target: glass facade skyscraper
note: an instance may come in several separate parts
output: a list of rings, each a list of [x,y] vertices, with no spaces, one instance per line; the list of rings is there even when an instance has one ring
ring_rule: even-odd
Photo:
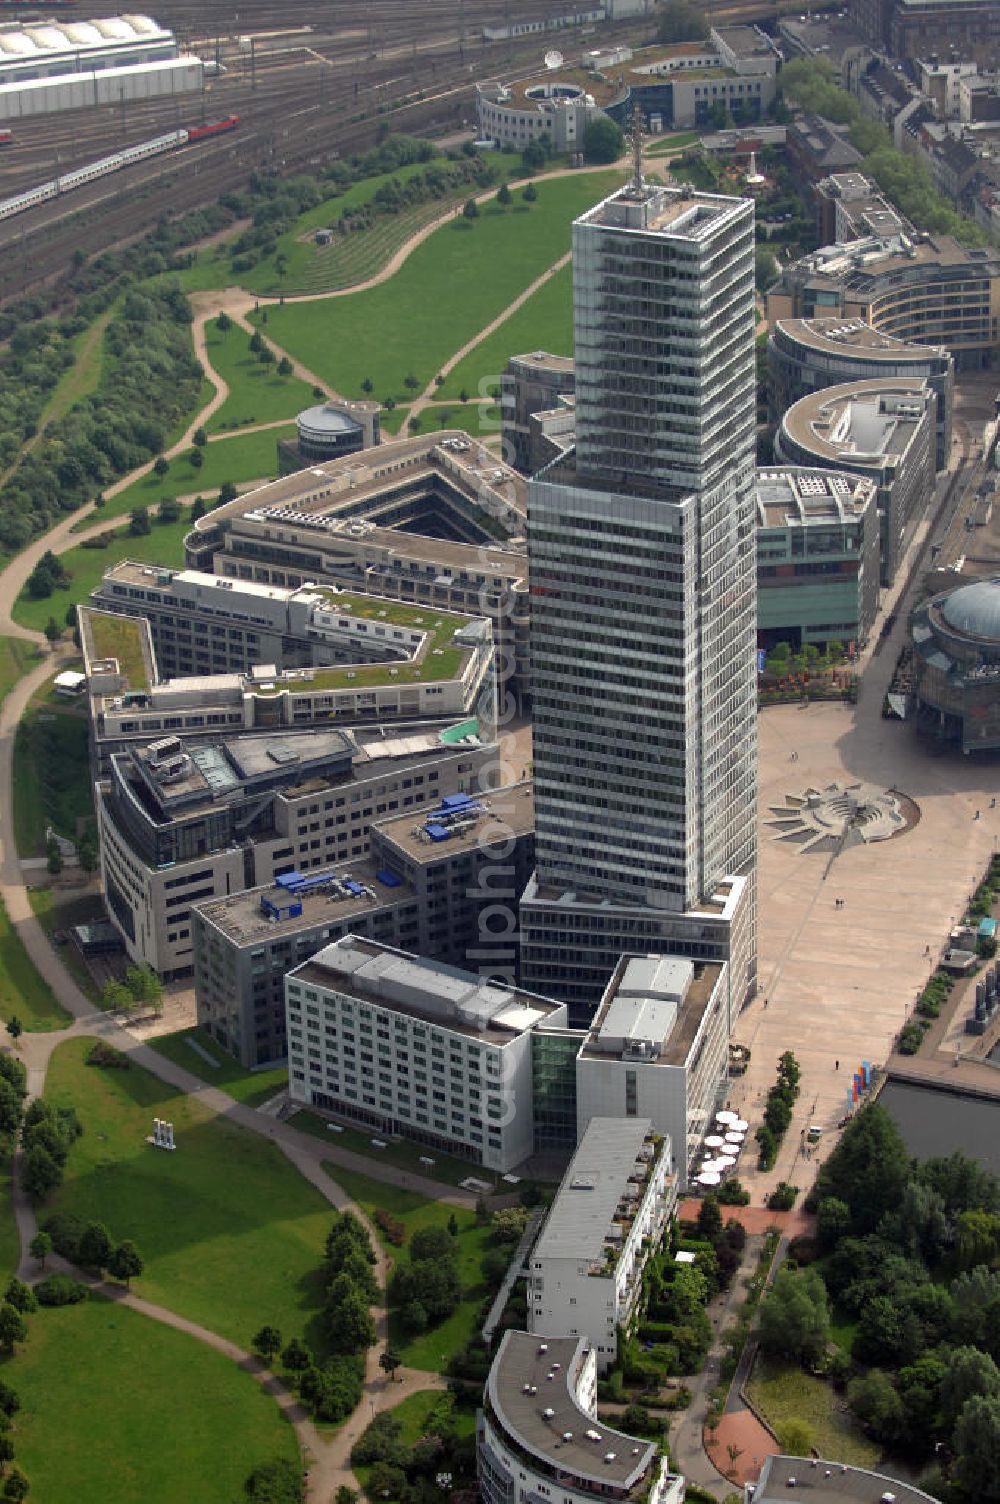
[[[724,877],[753,874],[756,818],[754,209],[752,201],[633,182],[573,224],[576,447],[533,478],[528,495],[537,874],[531,892],[546,905],[617,905],[685,916],[705,906]],[[534,970],[528,945],[525,975],[560,994],[551,964]]]

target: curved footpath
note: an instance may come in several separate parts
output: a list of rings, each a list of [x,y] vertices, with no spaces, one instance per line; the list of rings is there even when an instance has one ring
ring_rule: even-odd
[[[357,1486],[349,1467],[350,1448],[374,1414],[418,1390],[445,1387],[441,1376],[410,1369],[391,1382],[378,1367],[388,1337],[388,1316],[384,1295],[388,1264],[369,1222],[325,1170],[324,1163],[338,1164],[456,1206],[472,1208],[475,1198],[459,1190],[320,1142],[237,1101],[138,1041],[127,1028],[92,1005],[63,966],[31,908],[13,838],[13,743],[17,724],[31,696],[46,682],[59,660],[71,657],[72,650],[65,643],[55,655],[45,658],[10,691],[0,710],[0,895],[30,959],[74,1021],[62,1031],[22,1034],[17,1046],[27,1068],[29,1097],[41,1095],[52,1050],[69,1037],[105,1038],[167,1084],[197,1096],[206,1110],[225,1116],[247,1130],[271,1138],[308,1181],[337,1209],[350,1208],[370,1230],[382,1296],[374,1311],[378,1341],[368,1353],[363,1398],[347,1424],[329,1441],[323,1438],[284,1385],[251,1356],[219,1336],[120,1287],[110,1287],[116,1298],[155,1319],[163,1320],[225,1353],[257,1376],[294,1422],[309,1472],[308,1497],[312,1504],[329,1504],[340,1483]],[[20,1154],[15,1158],[13,1204],[21,1247],[20,1277],[33,1282],[40,1273],[26,1251],[37,1228],[34,1208],[19,1186]]]

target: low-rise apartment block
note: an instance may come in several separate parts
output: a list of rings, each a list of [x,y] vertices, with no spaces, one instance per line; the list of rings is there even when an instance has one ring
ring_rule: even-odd
[[[591,1117],[529,1257],[528,1323],[531,1333],[557,1332],[586,1340],[595,1352],[598,1372],[604,1373],[616,1360],[619,1329],[629,1332],[642,1296],[642,1271],[649,1255],[658,1245],[676,1202],[677,1185],[670,1140],[656,1132],[649,1117]]]
[[[672,1146],[678,1176],[684,1184],[710,1123],[724,1098],[728,1079],[729,1026],[725,964],[693,962],[673,956],[654,955],[622,957],[576,1060],[578,1138],[582,1141],[593,1120],[647,1118]]]
[[[609,1504],[684,1504],[685,1479],[671,1472],[668,1461],[656,1445],[611,1428],[597,1419],[597,1367],[595,1351],[584,1338],[506,1331],[493,1361],[477,1426],[478,1491],[484,1504],[524,1504],[549,1499],[562,1504]]]
[[[558,1027],[566,1021],[563,1006],[513,988],[486,984],[476,975],[413,956],[356,936],[346,936],[292,971],[286,981],[290,1097],[294,1103],[335,1113],[387,1134],[401,1134],[501,1173],[511,1171],[533,1152],[531,1032],[544,1023]]]

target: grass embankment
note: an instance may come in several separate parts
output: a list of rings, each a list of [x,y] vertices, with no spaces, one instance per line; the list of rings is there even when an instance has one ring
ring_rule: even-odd
[[[323,1140],[329,1145],[364,1155],[372,1159],[447,1185],[457,1186],[469,1176],[493,1183],[496,1177],[471,1162],[442,1154],[423,1145],[406,1140],[387,1141],[384,1149],[374,1148],[371,1138],[380,1136],[372,1131],[367,1132],[345,1125],[331,1126],[328,1120],[310,1111],[298,1111],[288,1119],[290,1125]],[[433,1164],[421,1164],[421,1158],[432,1158]]]
[[[74,926],[106,917],[101,894],[91,893],[82,896],[67,889],[33,887],[29,895],[33,912],[50,939]],[[96,1005],[100,1003],[100,991],[75,944],[69,940],[60,948],[60,960],[81,990]]]
[[[830,1384],[803,1371],[799,1365],[772,1359],[758,1358],[746,1388],[749,1397],[779,1436],[783,1425],[794,1419],[805,1422],[811,1430],[814,1445],[821,1457],[831,1457],[853,1466],[872,1468],[881,1455],[881,1449],[863,1434]]]
[[[539,182],[537,202],[527,205],[518,196],[506,210],[490,202],[475,219],[453,218],[417,247],[396,276],[374,288],[325,302],[299,301],[268,309],[268,334],[345,397],[360,397],[364,379],[373,381],[375,397],[407,400],[406,375],[414,375],[421,390],[451,355],[494,318],[569,247],[571,220],[622,181],[619,173],[607,171]]]
[[[481,1271],[482,1256],[489,1245],[491,1230],[489,1226],[477,1226],[474,1212],[427,1199],[412,1192],[371,1180],[367,1177],[328,1164],[328,1171],[354,1201],[372,1218],[376,1210],[383,1209],[405,1224],[407,1241],[417,1228],[429,1226],[447,1227],[450,1218],[454,1215],[459,1231],[455,1239],[461,1298],[456,1310],[435,1328],[410,1339],[399,1329],[394,1310],[390,1312],[389,1333],[391,1342],[406,1366],[442,1374],[451,1356],[465,1348],[474,1333],[480,1308],[488,1292]],[[380,1234],[386,1252],[394,1262],[407,1259],[406,1247],[394,1247]]]
[[[108,545],[101,549],[78,546],[60,555],[61,562],[71,575],[67,588],[55,590],[51,596],[36,601],[24,591],[13,604],[12,616],[19,625],[43,630],[50,615],[62,622],[70,605],[85,602],[111,564],[127,557],[141,563],[178,566],[183,562],[183,538],[191,528],[190,509],[186,509],[183,518],[177,523],[161,524],[153,520],[150,535],[131,536],[128,525],[108,528]]]
[[[229,387],[229,395],[219,410],[212,416],[209,426],[211,433],[220,434],[248,424],[260,424],[294,417],[299,411],[320,400],[314,396],[312,387],[294,375],[280,376],[275,363],[263,365],[249,348],[250,336],[243,327],[234,323],[226,331],[220,331],[213,320],[206,325],[206,348],[210,364]]]
[[[53,1052],[46,1083],[45,1097],[58,1105],[74,1105],[85,1132],[71,1149],[64,1183],[46,1205],[43,1214],[64,1209],[106,1224],[114,1240],[133,1239],[143,1254],[146,1269],[137,1284],[139,1292],[248,1348],[255,1331],[265,1322],[278,1326],[286,1338],[301,1334],[322,1301],[321,1259],[333,1211],[272,1143],[211,1113],[197,1100],[171,1088],[134,1063],[124,1070],[95,1068],[84,1064],[91,1040],[69,1040]],[[173,1122],[178,1149],[172,1154],[158,1152],[145,1143],[155,1115]]]
[[[4,906],[0,900],[0,1017],[5,1022],[16,1015],[26,1030],[32,1032],[43,1032],[62,1028],[72,1021],[69,1014],[58,1003],[51,989],[35,968]]]
[[[37,663],[39,650],[34,644],[17,638],[9,637],[0,637],[0,704],[19,679]]]
[[[82,706],[53,703],[46,698],[35,697],[18,725],[14,746],[13,777],[16,796],[14,804],[14,831],[17,848],[22,857],[44,856],[46,849],[46,829],[50,827],[69,840],[77,840],[85,824],[94,820],[93,790],[88,753],[88,719]]]
[[[256,1107],[269,1100],[287,1087],[288,1075],[286,1065],[254,1071],[245,1070],[201,1028],[190,1028],[149,1041],[155,1051],[248,1106]],[[217,1068],[211,1067],[198,1050],[206,1052],[217,1062]],[[200,1050],[193,1049],[188,1041],[196,1043]]]
[[[18,1463],[30,1479],[31,1497],[47,1504],[134,1504],[139,1499],[145,1504],[212,1504],[243,1497],[244,1480],[257,1464],[280,1456],[298,1464],[299,1450],[294,1431],[256,1380],[228,1359],[189,1336],[104,1299],[41,1312],[29,1318],[29,1339],[2,1372],[22,1400],[13,1431]]]

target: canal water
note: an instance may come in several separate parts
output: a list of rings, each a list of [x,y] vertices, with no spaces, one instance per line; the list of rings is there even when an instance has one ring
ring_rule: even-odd
[[[1000,1100],[992,1101],[915,1084],[889,1081],[877,1099],[894,1119],[910,1154],[919,1159],[947,1156],[957,1150],[977,1160],[994,1173],[1000,1175]]]

